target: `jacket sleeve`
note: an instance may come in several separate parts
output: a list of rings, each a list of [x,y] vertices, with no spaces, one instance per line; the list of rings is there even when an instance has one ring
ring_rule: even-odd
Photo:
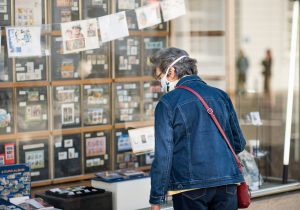
[[[246,143],[246,142],[239,124],[236,112],[235,113],[234,107],[228,95],[226,93],[229,109],[229,115],[230,113],[229,120],[230,128],[233,135],[233,139],[230,139],[236,154],[237,154],[243,151],[245,147]]]
[[[167,192],[170,176],[171,167],[172,163],[173,151],[173,139],[172,116],[171,109],[167,102],[163,102],[162,99],[157,105],[155,111],[155,151],[154,160],[152,164],[151,171],[151,187],[150,198],[149,202],[152,204],[163,204],[165,201],[165,196]]]

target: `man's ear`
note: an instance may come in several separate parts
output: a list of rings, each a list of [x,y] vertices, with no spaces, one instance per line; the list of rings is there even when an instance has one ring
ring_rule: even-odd
[[[175,68],[171,67],[169,71],[169,75],[168,78],[170,81],[174,81],[178,79],[175,71]]]

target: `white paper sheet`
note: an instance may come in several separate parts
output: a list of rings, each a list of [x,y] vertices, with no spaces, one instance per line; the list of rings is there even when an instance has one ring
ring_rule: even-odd
[[[96,18],[92,19],[62,23],[61,24],[61,28],[63,43],[63,51],[65,54],[68,53],[72,53],[87,50],[98,48],[99,48],[98,27]]]
[[[150,27],[158,24],[161,23],[161,19],[159,3],[157,2],[158,3],[153,3],[139,8],[135,10],[138,24],[138,27],[140,30],[146,28],[146,27]]]
[[[24,57],[37,56],[41,56],[41,44],[40,40],[41,36],[41,28],[36,26],[32,27],[6,27],[7,44],[8,54],[9,57]]]
[[[129,34],[127,22],[125,12],[120,12],[118,13],[117,13],[100,17],[98,19],[100,29],[101,39],[102,42],[106,42],[120,38],[128,36]]]
[[[128,132],[130,140],[133,153],[144,153],[154,151],[154,128],[155,127],[151,126],[149,127],[148,127],[133,129],[128,130]]]
[[[163,16],[163,19],[165,22],[176,18],[182,16],[186,14],[185,1],[183,0],[165,0],[161,2],[160,3],[161,7]]]

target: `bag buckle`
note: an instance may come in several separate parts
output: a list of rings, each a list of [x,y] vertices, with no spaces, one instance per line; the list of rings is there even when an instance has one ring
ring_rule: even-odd
[[[207,113],[211,115],[212,113],[213,115],[213,109],[212,108],[209,108],[205,111],[207,111]]]

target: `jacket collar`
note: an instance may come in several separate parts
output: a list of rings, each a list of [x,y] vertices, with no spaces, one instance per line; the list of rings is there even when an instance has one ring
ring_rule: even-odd
[[[176,87],[178,86],[187,84],[191,82],[198,82],[196,81],[206,84],[198,75],[189,75],[182,77],[178,82],[176,85]]]

